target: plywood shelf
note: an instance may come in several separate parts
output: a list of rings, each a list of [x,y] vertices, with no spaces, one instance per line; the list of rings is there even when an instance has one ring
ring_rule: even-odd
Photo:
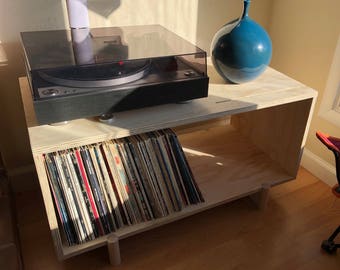
[[[47,125],[37,126],[33,116],[34,111],[31,99],[29,95],[30,92],[28,83],[26,78],[20,78],[20,85],[23,93],[22,95],[24,99],[26,118],[30,120],[28,123],[30,142],[33,153],[44,153],[89,144],[114,138],[118,138],[164,128],[174,127],[187,124],[209,120],[216,118],[234,114],[256,110],[307,99],[312,99],[316,97],[316,92],[300,83],[294,80],[290,79],[285,75],[270,68],[257,80],[243,85],[226,84],[218,78],[214,72],[210,72],[209,96],[206,98],[196,99],[189,103],[181,104],[170,104],[122,112],[115,114],[115,121],[111,124],[100,123],[97,119],[82,119],[71,121],[68,125],[62,126],[53,126]]]
[[[263,186],[272,186],[293,179],[295,176],[290,175],[275,162],[231,126],[218,126],[199,131],[184,134],[179,137],[191,167],[197,183],[205,199],[205,203],[190,206],[181,211],[166,217],[123,228],[113,233],[120,239],[175,221],[222,204],[260,191]],[[69,257],[105,245],[110,234],[85,244],[70,247],[63,243],[63,257]]]
[[[64,126],[36,125],[27,78],[21,78],[20,83],[29,133],[30,141],[51,232],[58,256],[63,259],[106,245],[112,234],[83,244],[69,247],[63,243],[43,161],[42,154],[90,144],[164,128],[175,128],[188,159],[196,180],[205,199],[204,203],[188,207],[181,211],[166,217],[123,228],[114,233],[114,237],[121,239],[174,221],[236,199],[253,194],[259,194],[263,187],[268,187],[294,179],[298,168],[317,94],[314,90],[270,68],[255,81],[241,85],[227,84],[221,80],[210,65],[208,69],[210,78],[209,97],[195,100],[185,104],[171,104],[117,113],[113,124],[104,124],[94,119],[83,119],[75,120]]]

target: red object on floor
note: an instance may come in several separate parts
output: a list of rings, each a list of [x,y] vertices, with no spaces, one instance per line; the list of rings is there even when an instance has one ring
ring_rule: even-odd
[[[332,189],[333,194],[338,198],[340,198],[340,138],[337,138],[321,132],[317,132],[316,135],[319,140],[330,150],[332,151],[335,157],[336,172],[337,182],[338,182]],[[340,232],[340,226],[338,226],[338,227],[327,240],[324,240],[321,245],[321,248],[325,251],[330,254],[334,254],[338,248],[339,249],[340,249],[340,245],[339,243],[335,243],[334,240]]]
[[[340,155],[340,138],[333,137],[329,135],[318,131],[317,133],[316,131],[316,135],[319,140],[331,150],[334,151],[338,152]]]
[[[334,153],[335,157],[336,169],[336,174],[338,182],[338,184],[333,187],[332,191],[335,196],[340,198],[340,138],[337,138],[321,132],[319,130],[316,134],[317,138],[330,150]]]

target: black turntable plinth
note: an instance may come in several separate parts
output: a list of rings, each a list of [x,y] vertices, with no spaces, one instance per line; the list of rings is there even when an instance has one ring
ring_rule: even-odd
[[[27,72],[32,92],[33,102],[39,124],[48,124],[80,118],[84,118],[121,111],[206,97],[208,93],[208,82],[206,60],[206,53],[175,34],[158,25],[139,26],[50,31],[28,32],[21,33]]]

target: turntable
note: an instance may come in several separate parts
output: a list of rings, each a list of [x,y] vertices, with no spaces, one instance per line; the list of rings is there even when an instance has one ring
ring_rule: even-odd
[[[30,83],[34,107],[39,124],[48,124],[80,118],[92,117],[115,112],[169,103],[179,102],[208,96],[208,82],[205,52],[159,25],[148,26],[136,26],[101,28],[25,32],[21,34],[24,51],[27,74]]]

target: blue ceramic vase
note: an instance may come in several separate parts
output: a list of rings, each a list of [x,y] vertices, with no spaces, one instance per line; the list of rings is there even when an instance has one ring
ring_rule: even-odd
[[[272,54],[272,46],[270,38],[266,31],[261,26],[251,19],[248,15],[250,0],[244,0],[244,9],[241,19],[230,22],[223,26],[214,36],[211,47],[211,55],[213,64],[220,75],[226,80],[235,83],[242,83],[250,81],[254,79],[264,72],[270,62]]]

